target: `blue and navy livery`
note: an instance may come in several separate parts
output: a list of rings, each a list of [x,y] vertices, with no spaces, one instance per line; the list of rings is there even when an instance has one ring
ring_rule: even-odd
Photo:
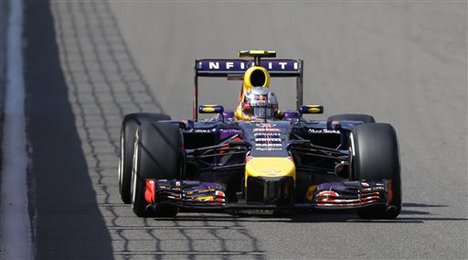
[[[372,116],[360,114],[344,114],[332,116],[327,119],[312,118],[324,113],[324,106],[303,104],[303,61],[298,59],[276,59],[276,53],[271,51],[254,50],[241,52],[241,57],[250,59],[200,59],[195,61],[195,83],[193,120],[161,120],[152,123],[155,130],[171,124],[174,131],[173,140],[161,139],[165,143],[178,143],[180,147],[159,151],[157,144],[153,148],[156,153],[173,153],[179,171],[172,173],[173,179],[159,178],[156,171],[138,175],[138,167],[134,167],[134,176],[146,176],[144,192],[134,195],[144,197],[145,204],[143,209],[133,210],[141,217],[147,207],[156,212],[162,208],[170,209],[173,216],[180,209],[235,212],[265,210],[273,212],[303,209],[356,209],[360,217],[395,218],[399,213],[401,208],[399,156],[395,131],[389,124],[376,123]],[[267,71],[273,77],[291,77],[296,79],[296,107],[282,111],[281,117],[238,119],[233,111],[218,104],[198,104],[198,77],[249,77],[248,69],[255,66]],[[154,159],[150,144],[141,148]],[[207,119],[198,119],[198,113],[214,115]],[[137,150],[140,144],[137,139],[134,143]],[[133,162],[140,162],[137,153]]]

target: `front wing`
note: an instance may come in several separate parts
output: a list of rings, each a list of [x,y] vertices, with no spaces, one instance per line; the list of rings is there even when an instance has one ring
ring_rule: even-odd
[[[238,202],[227,202],[225,188],[223,185],[216,183],[193,181],[146,179],[145,199],[150,207],[154,207],[160,204],[171,204],[183,208],[206,210],[254,209],[267,210],[292,209],[349,209],[360,208],[373,205],[387,205],[392,201],[391,184],[391,180],[373,181],[353,181],[324,183],[317,186],[313,186],[306,202],[289,205],[261,204],[248,204],[241,200]]]

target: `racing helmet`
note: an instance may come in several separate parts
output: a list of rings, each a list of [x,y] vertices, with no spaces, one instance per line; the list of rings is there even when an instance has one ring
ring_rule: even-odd
[[[245,99],[242,105],[242,110],[244,117],[248,118],[271,119],[275,117],[278,112],[279,105],[275,94],[267,88],[263,87],[254,87],[245,93]]]

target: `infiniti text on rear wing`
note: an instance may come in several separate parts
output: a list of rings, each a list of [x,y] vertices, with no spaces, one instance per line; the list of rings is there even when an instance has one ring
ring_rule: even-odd
[[[242,76],[248,68],[254,65],[254,61],[243,59],[201,59],[195,61],[194,95],[193,114],[193,119],[198,120],[198,77],[221,77]],[[298,108],[303,102],[303,61],[299,59],[271,59],[263,58],[260,63],[261,66],[267,69],[271,77],[296,77],[296,104]]]

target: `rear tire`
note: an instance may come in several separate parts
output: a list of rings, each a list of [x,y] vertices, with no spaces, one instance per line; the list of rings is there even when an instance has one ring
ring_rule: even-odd
[[[182,135],[177,125],[166,123],[155,123],[143,123],[138,129],[136,137],[132,175],[132,204],[134,213],[140,217],[174,217],[178,212],[178,207],[171,205],[160,204],[155,208],[149,207],[145,199],[145,193],[146,179],[150,178],[159,179],[180,179],[183,168],[182,147]]]
[[[402,205],[401,190],[400,164],[397,138],[395,130],[390,124],[380,123],[370,123],[363,125],[357,125],[352,132],[352,140],[354,156],[352,160],[352,168],[354,172],[354,176],[359,180],[376,181],[380,181],[384,179],[392,180],[392,199],[390,203],[387,207],[377,206],[370,206],[359,209],[357,213],[361,218],[368,219],[392,219],[397,217],[400,213]]]
[[[361,121],[365,124],[370,123],[374,123],[376,122],[373,116],[365,114],[337,114],[339,115],[334,115],[329,117],[327,120],[327,125],[330,126],[332,121],[339,121],[343,120],[354,121]]]
[[[131,187],[131,176],[133,156],[134,145],[135,141],[135,136],[138,126],[145,122],[156,122],[162,120],[170,120],[171,118],[167,115],[163,114],[151,113],[132,113],[125,116],[122,122],[120,142],[120,148],[119,169],[118,173],[119,183],[119,190],[122,201],[127,204],[131,204],[131,193],[130,195]]]

